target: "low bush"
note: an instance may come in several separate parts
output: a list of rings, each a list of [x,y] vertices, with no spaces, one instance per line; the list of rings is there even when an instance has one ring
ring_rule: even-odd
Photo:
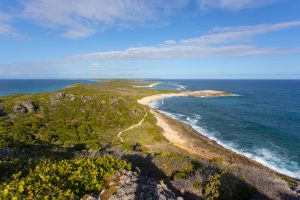
[[[177,173],[173,176],[174,181],[175,180],[185,179],[187,176],[187,174],[183,172],[179,172]]]
[[[213,164],[221,165],[223,162],[223,158],[219,157],[215,157],[209,161]]]
[[[132,166],[125,161],[116,159],[110,156],[106,156],[95,159],[87,158],[77,158],[73,160],[64,160],[56,162],[51,160],[43,160],[32,170],[27,175],[23,176],[21,172],[13,175],[13,181],[3,183],[0,187],[0,199],[74,199],[78,199],[84,195],[95,192],[99,192],[103,189],[105,182],[111,175],[115,174],[117,170],[122,169],[130,170]]]
[[[223,170],[219,172],[216,172],[212,175],[210,175],[203,189],[203,195],[205,200],[214,200],[219,198],[220,194],[221,183],[221,179],[224,174],[225,173],[227,173]]]

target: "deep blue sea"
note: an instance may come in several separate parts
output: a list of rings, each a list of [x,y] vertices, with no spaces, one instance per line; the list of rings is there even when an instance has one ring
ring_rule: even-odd
[[[300,80],[158,80],[162,83],[154,87],[158,89],[199,90],[209,89],[227,91],[238,95],[237,96],[227,97],[206,98],[192,97],[175,97],[164,99],[154,103],[153,106],[167,113],[171,116],[191,125],[202,134],[216,141],[221,145],[255,160],[279,172],[295,177],[300,178]]]
[[[0,96],[4,96],[12,94],[30,94],[44,92],[55,91],[61,89],[62,89],[71,85],[79,83],[83,83],[88,84],[94,82],[90,80],[0,80]]]

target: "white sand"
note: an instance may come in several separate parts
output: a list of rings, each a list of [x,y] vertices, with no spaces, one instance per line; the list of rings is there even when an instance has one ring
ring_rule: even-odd
[[[143,86],[135,86],[133,87],[146,88],[150,88],[155,86],[161,83],[162,82],[157,82],[149,85]]]
[[[141,104],[144,105],[150,105],[152,102],[166,98],[180,96],[185,96],[204,97],[209,97],[228,96],[233,96],[234,94],[221,91],[209,90],[205,90],[201,91],[189,91],[178,93],[171,93],[159,94],[145,97],[137,101]]]
[[[151,108],[150,104],[155,101],[160,100],[164,98],[166,98],[178,96],[202,96],[200,97],[206,96],[204,97],[211,96],[232,96],[233,94],[220,91],[207,90],[203,91],[198,91],[190,92],[192,91],[177,93],[173,93],[159,94],[146,97],[143,98],[137,101],[139,103],[150,107],[150,110],[157,120],[157,125],[162,128],[163,132],[163,136],[167,139],[175,146],[193,155],[201,156],[203,158],[210,158],[210,155],[207,153],[200,152],[196,149],[191,147],[187,138],[183,137],[183,135],[173,126],[169,124],[158,110]]]

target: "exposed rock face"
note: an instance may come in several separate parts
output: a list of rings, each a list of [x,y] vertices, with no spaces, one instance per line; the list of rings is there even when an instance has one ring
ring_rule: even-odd
[[[71,101],[75,101],[76,100],[76,96],[73,94],[66,94],[65,97],[67,98]]]
[[[112,180],[109,184],[109,188],[105,189],[98,195],[85,195],[81,200],[98,200],[102,199],[115,200],[183,200],[183,197],[178,197],[170,190],[168,188],[162,181],[158,182],[153,179],[143,176],[139,175],[138,171],[133,172],[131,171],[123,171],[110,179]]]
[[[50,96],[50,104],[52,105],[56,105],[60,100],[64,98],[65,95],[62,93],[57,93],[57,94]]]
[[[27,108],[28,112],[33,112],[37,111],[37,107],[32,101],[28,101],[24,103],[23,102],[23,106],[25,106]]]
[[[76,95],[74,94],[70,94],[58,93],[56,94],[55,94],[51,96],[50,97],[50,104],[52,105],[56,105],[60,100],[67,99],[71,101],[75,101],[76,99]]]
[[[25,113],[29,112],[29,113],[37,111],[38,107],[31,101],[27,101],[19,104],[17,104],[13,107],[13,111],[17,113]]]
[[[172,191],[168,189],[166,185],[162,182],[158,182],[153,179],[143,176],[139,176],[138,172],[134,172],[128,171],[129,172],[125,172],[121,177],[120,175],[120,181],[116,188],[117,189],[116,193],[112,195],[109,199],[110,200],[120,200],[118,199],[127,200],[151,200],[155,199],[160,200],[176,200],[181,198],[177,198],[176,196]],[[106,192],[104,191],[103,190],[102,194]]]
[[[13,107],[13,111],[19,113],[24,113],[28,112],[27,108],[23,105],[22,104],[18,104]]]

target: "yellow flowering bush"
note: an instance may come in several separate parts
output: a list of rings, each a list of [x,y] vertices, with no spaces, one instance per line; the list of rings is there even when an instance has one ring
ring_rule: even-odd
[[[116,159],[110,156],[106,156],[95,159],[89,158],[77,158],[73,160],[52,161],[47,159],[42,161],[32,170],[28,174],[23,176],[21,172],[13,175],[13,181],[2,183],[0,186],[0,199],[74,199],[78,199],[84,195],[95,192],[99,192],[103,189],[105,181],[118,170],[122,169],[131,170],[131,165],[125,161]]]

